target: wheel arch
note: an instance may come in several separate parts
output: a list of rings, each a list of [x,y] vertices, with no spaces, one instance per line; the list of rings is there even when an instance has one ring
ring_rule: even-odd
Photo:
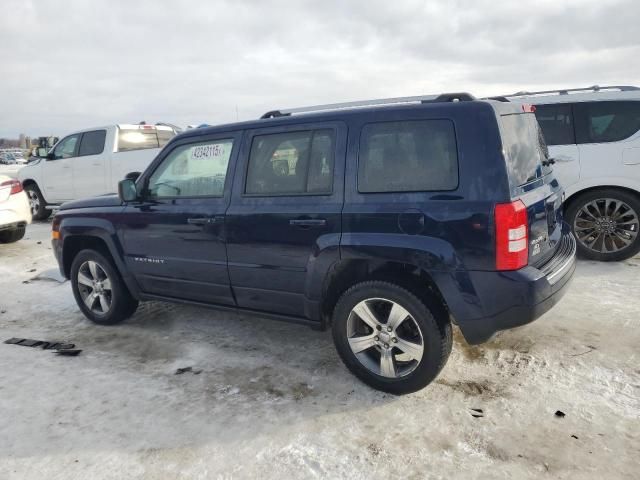
[[[115,268],[127,286],[130,292],[135,298],[139,299],[139,288],[133,277],[129,274],[124,261],[124,253],[113,225],[108,220],[88,218],[72,217],[61,220],[59,229],[62,242],[59,261],[62,272],[67,279],[70,275],[71,266],[76,255],[83,249],[92,248],[99,251],[111,259]]]
[[[624,192],[635,196],[640,200],[640,192],[635,189],[630,187],[617,184],[613,184],[609,185],[596,185],[577,190],[567,196],[566,200],[565,198],[564,209],[565,213],[569,207],[582,196],[589,193],[600,190],[605,190],[610,189],[619,190]]]
[[[339,262],[330,271],[325,282],[321,303],[321,313],[325,327],[329,323],[335,307],[341,295],[355,284],[375,280],[384,281],[395,284],[413,293],[433,310],[437,320],[443,322],[448,321],[450,312],[449,307],[433,276],[427,271],[409,263],[397,261],[366,259],[353,259]]]

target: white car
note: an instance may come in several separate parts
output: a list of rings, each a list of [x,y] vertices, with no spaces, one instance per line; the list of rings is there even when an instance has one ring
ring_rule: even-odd
[[[28,197],[24,191],[21,182],[4,175],[0,175],[0,243],[8,243],[17,241],[24,237],[27,224],[31,223],[32,217]]]
[[[49,216],[53,207],[67,201],[79,198],[117,192],[118,181],[123,179],[128,172],[143,171],[155,157],[162,147],[177,134],[175,127],[164,125],[134,125],[122,124],[84,130],[66,136],[59,140],[49,152],[46,158],[36,160],[21,168],[17,174],[29,198],[33,219],[40,220]]]
[[[587,258],[606,261],[624,260],[640,252],[640,114],[640,88],[631,86],[594,87],[538,92],[521,92],[501,98],[536,105],[535,113],[547,143],[555,174],[566,191],[565,219],[571,226],[578,241],[578,253]]]

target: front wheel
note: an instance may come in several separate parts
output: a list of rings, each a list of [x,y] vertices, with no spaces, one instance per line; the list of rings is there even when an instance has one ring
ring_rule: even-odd
[[[98,324],[107,325],[118,323],[128,318],[137,310],[138,302],[131,295],[111,260],[101,253],[95,250],[87,249],[78,253],[72,263],[70,279],[74,296],[79,307],[85,316],[90,320]]]
[[[640,238],[638,234],[640,226],[639,216],[640,212],[640,200],[638,196],[631,193],[615,189],[599,189],[581,195],[571,202],[566,213],[567,221],[571,226],[577,241],[578,253],[583,257],[594,260],[603,261],[619,261],[632,257],[640,251]]]
[[[381,281],[370,281],[358,284],[346,291],[339,300],[334,311],[332,329],[333,337],[338,353],[349,370],[368,385],[376,389],[396,394],[410,393],[421,389],[434,380],[447,361],[452,346],[452,331],[448,319],[436,319],[432,310],[412,293],[399,286]]]
[[[28,197],[32,216],[33,220],[43,220],[48,218],[51,214],[51,209],[46,208],[47,206],[43,196],[40,190],[36,184],[29,184],[24,187],[24,189]]]

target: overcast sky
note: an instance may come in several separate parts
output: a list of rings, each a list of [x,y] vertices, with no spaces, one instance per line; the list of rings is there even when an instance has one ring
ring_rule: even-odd
[[[0,5],[0,137],[15,137],[22,132],[34,136],[66,133],[79,128],[110,124],[164,121],[181,125],[205,123],[213,124],[255,118],[267,110],[332,102],[466,90],[479,96],[550,87],[572,87],[599,84],[640,84],[640,2],[631,0],[538,1],[534,2],[492,0],[458,1],[368,0],[364,1],[302,0],[279,1],[77,0],[1,0]]]

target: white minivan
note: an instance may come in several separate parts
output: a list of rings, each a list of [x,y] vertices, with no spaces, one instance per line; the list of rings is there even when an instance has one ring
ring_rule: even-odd
[[[46,157],[29,163],[17,173],[29,198],[33,219],[40,220],[49,216],[53,207],[67,201],[79,198],[117,192],[117,183],[128,173],[134,171],[143,171],[151,162],[163,146],[178,133],[174,126],[139,124],[141,125],[120,124],[75,132],[60,139],[49,152]]]
[[[640,88],[631,86],[594,87],[536,92],[521,92],[501,98],[536,105],[535,113],[545,139],[555,174],[566,191],[565,219],[571,226],[578,241],[578,252],[584,257],[597,260],[613,261],[627,259],[640,251],[639,221],[640,209]]]

